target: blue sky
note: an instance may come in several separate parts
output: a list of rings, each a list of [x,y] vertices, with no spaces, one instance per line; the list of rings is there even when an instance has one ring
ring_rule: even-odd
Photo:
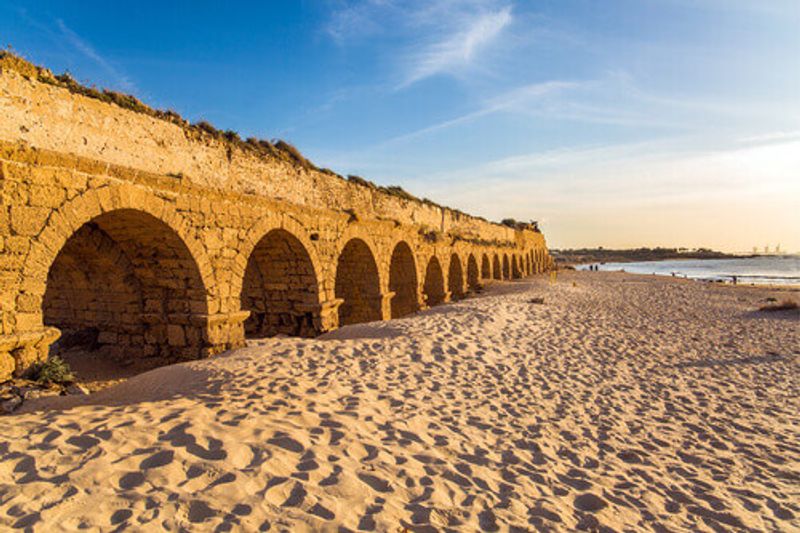
[[[352,0],[301,0],[267,2],[136,2],[135,7],[123,3],[82,1],[0,2],[0,36],[19,53],[58,72],[68,70],[79,80],[135,94],[155,107],[174,109],[191,120],[203,119],[246,136],[287,139],[319,165],[364,176],[382,184],[400,184],[414,194],[491,218],[539,219],[552,246],[708,246],[732,251],[778,244],[800,252],[800,2],[796,0]]]

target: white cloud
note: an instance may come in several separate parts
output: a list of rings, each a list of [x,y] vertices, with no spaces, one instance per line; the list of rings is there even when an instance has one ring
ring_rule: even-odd
[[[780,142],[800,139],[800,130],[786,131],[782,130],[780,131],[768,132],[741,138],[739,141],[744,144],[759,143]]]
[[[405,88],[430,77],[443,74],[455,75],[477,65],[486,49],[496,42],[513,21],[512,7],[509,0],[359,0],[351,2],[342,2],[333,10],[324,31],[340,45],[363,42],[365,38],[380,36],[392,41],[391,63],[399,80],[394,85],[396,90]]]
[[[345,3],[333,11],[329,20],[326,25],[325,30],[328,35],[340,44],[357,37],[371,36],[379,32],[382,28],[383,20],[387,15],[386,11],[394,11],[394,4],[389,0],[368,0],[361,2]]]
[[[438,40],[413,53],[403,80],[397,88],[404,88],[429,77],[443,73],[450,73],[468,66],[473,62],[481,51],[492,43],[512,21],[512,11],[510,5],[500,9],[478,13],[468,19],[453,32],[444,36]]]
[[[486,116],[505,111],[514,111],[526,102],[580,86],[578,82],[552,80],[545,82],[531,84],[502,94],[486,101],[483,106],[473,111],[457,117],[431,125],[415,131],[392,138],[380,143],[379,147],[385,147],[390,145],[413,140],[453,127],[469,123]]]

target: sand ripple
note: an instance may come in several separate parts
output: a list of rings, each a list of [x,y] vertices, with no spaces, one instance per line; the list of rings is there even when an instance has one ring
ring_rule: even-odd
[[[800,528],[800,387],[798,315],[764,316],[753,311],[769,290],[710,286],[698,283],[609,273],[574,273],[552,286],[541,279],[501,285],[483,296],[398,321],[345,328],[322,340],[272,339],[215,359],[155,370],[88,398],[58,398],[28,403],[26,413],[0,419],[0,525],[47,531],[55,529],[322,530],[341,531],[464,530],[787,530]]]

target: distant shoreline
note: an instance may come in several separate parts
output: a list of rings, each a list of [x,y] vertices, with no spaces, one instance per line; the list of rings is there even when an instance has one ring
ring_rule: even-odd
[[[690,279],[701,281],[749,285],[797,286],[800,282],[800,255],[750,255],[739,257],[711,257],[691,258],[683,256],[672,259],[656,259],[641,261],[627,261],[593,262],[573,264],[560,263],[561,269],[572,270],[623,271],[636,274],[665,276]]]
[[[616,250],[600,248],[596,249],[584,249],[550,250],[557,264],[564,266],[594,263],[625,263],[672,260],[711,259],[744,259],[764,256],[762,254],[732,254],[711,250],[704,249],[689,251],[682,251],[678,249],[656,248],[646,248],[623,250]]]

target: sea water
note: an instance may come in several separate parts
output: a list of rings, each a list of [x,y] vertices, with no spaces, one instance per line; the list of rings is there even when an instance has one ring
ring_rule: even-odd
[[[753,284],[800,285],[800,255],[785,255],[783,256],[760,256],[737,259],[688,259],[619,263],[595,263],[601,271],[617,271],[621,270],[632,273],[664,275],[714,281],[724,281],[731,282],[735,276],[738,283]],[[578,270],[588,270],[590,265],[579,265]]]

